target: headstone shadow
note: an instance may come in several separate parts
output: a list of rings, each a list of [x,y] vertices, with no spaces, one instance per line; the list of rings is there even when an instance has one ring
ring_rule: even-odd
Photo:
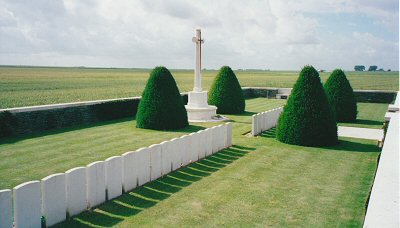
[[[245,155],[256,148],[244,147],[235,145],[196,162],[172,172],[156,180],[137,188],[101,205],[93,210],[84,212],[65,221],[55,226],[56,227],[112,227],[123,221],[127,217],[134,216],[147,208],[152,207],[188,186],[208,176]]]

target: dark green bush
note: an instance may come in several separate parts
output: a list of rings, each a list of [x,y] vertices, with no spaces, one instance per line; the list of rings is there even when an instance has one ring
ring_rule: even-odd
[[[352,88],[343,71],[339,69],[335,69],[332,73],[324,85],[324,88],[330,105],[332,109],[337,122],[355,122],[357,117],[357,104],[355,96]]]
[[[157,67],[151,72],[141,99],[136,117],[138,128],[142,128],[160,130],[170,130],[183,128],[188,126],[187,112],[184,106],[184,103],[174,79],[169,70],[164,67]]]
[[[227,66],[223,66],[220,70],[213,83],[209,92],[208,99],[208,104],[217,106],[217,113],[222,114],[236,114],[244,112],[245,108],[245,102],[244,95],[238,80],[231,68]]]
[[[329,106],[327,97],[322,86],[318,72],[311,66],[305,66],[300,73],[298,80],[295,84],[282,113],[278,121],[276,137],[280,141],[285,143],[306,146],[327,146],[337,144],[337,126],[332,111]]]

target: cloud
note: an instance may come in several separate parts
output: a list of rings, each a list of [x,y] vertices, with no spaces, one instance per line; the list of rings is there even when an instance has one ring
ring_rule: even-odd
[[[173,68],[192,68],[194,60],[194,44],[190,41],[196,27],[201,27],[206,41],[204,45],[204,63],[206,68],[218,68],[223,65],[230,65],[235,68],[299,69],[306,64],[313,64],[319,68],[330,69],[338,67],[350,69],[356,64],[370,63],[387,68],[398,69],[398,2],[390,0],[375,1],[315,0],[269,0],[232,1],[156,0],[152,1],[140,0],[89,0],[85,1],[65,0],[12,1],[0,0],[0,64],[92,66],[137,67],[151,67],[162,65]],[[379,29],[368,31],[359,31],[357,26],[351,21],[335,26],[327,25],[321,18],[351,13],[356,18],[370,18],[374,23],[363,26]],[[343,32],[342,26],[349,26],[349,31]]]

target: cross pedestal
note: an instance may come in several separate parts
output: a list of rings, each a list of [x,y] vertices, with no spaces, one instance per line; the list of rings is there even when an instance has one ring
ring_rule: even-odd
[[[185,106],[187,111],[188,117],[189,122],[204,122],[217,121],[221,121],[221,118],[218,118],[216,114],[217,107],[215,106],[208,105],[207,101],[208,97],[208,92],[202,90],[201,65],[201,44],[205,42],[201,37],[201,30],[196,28],[196,37],[193,37],[192,40],[196,45],[196,61],[195,74],[194,87],[193,91],[188,93],[188,104]]]

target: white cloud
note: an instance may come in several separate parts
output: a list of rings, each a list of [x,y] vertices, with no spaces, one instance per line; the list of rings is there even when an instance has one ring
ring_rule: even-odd
[[[374,1],[305,0],[301,1],[289,0],[212,1],[156,0],[152,1],[140,0],[118,0],[86,1],[64,0],[12,1],[0,0],[0,64],[55,65],[135,67],[152,67],[158,65],[165,65],[172,68],[189,68],[193,67],[194,46],[191,40],[195,27],[202,27],[205,39],[204,54],[204,63],[206,68],[217,68],[224,64],[237,68],[299,69],[306,64],[314,64],[317,68],[332,69],[338,67],[352,69],[353,65],[367,62],[388,68],[398,68],[398,40],[386,39],[379,34],[354,31],[345,35],[323,34],[321,22],[308,13],[324,15],[347,13],[371,17],[376,24],[383,25],[390,32],[398,32],[398,2],[390,0]]]

